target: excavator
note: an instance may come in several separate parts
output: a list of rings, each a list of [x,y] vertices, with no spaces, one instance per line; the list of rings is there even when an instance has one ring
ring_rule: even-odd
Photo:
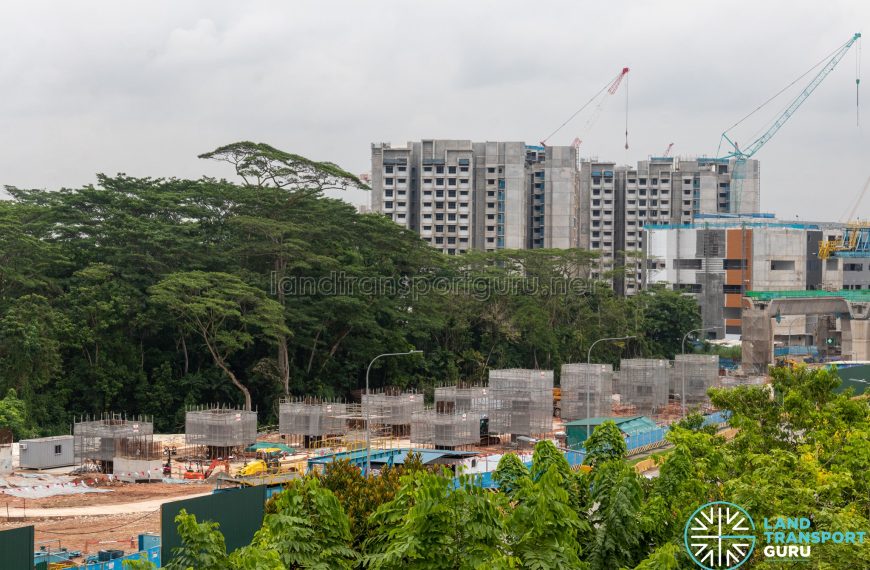
[[[257,451],[256,455],[256,459],[247,464],[240,470],[238,474],[243,477],[248,476],[253,476],[262,475],[272,470],[274,473],[280,469],[280,463],[279,456],[282,450],[275,448],[266,448]]]
[[[189,467],[184,474],[184,479],[193,480],[203,480],[209,478],[217,467],[223,466],[226,472],[228,472],[228,462],[217,459],[214,459],[209,466],[204,472],[200,471],[196,471]]]

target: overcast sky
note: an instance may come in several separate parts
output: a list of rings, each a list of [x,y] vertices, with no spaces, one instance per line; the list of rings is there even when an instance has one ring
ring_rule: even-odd
[[[338,164],[358,174],[370,170],[370,142],[446,138],[540,141],[625,66],[631,67],[627,84],[607,102],[595,127],[583,133],[587,112],[548,142],[567,145],[579,134],[584,140],[580,153],[627,164],[662,152],[673,141],[673,155],[715,155],[721,131],[811,67],[870,21],[870,2],[863,1],[597,2],[496,1],[380,2],[343,1],[281,2],[164,1],[4,2],[0,14],[0,184],[51,189],[92,183],[95,173],[188,177],[232,175],[225,167],[198,160],[195,155],[233,141],[252,140]],[[840,220],[870,176],[870,85],[863,86],[864,126],[856,126],[855,82],[857,49],[852,50],[784,128],[756,155],[762,166],[762,208],[784,218]],[[784,98],[734,135],[743,142],[788,102]],[[629,151],[624,149],[625,86],[628,94]],[[858,211],[863,218],[870,216],[870,195]],[[354,203],[368,202],[364,194],[347,196]]]

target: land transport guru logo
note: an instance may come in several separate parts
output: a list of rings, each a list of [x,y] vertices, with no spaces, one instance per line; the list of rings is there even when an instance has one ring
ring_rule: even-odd
[[[686,524],[684,532],[684,543],[691,559],[700,567],[706,570],[732,570],[739,567],[750,558],[755,547],[755,525],[751,517],[743,508],[728,502],[718,501],[703,505],[692,514]]]
[[[689,517],[684,530],[684,544],[691,559],[697,566],[706,570],[732,570],[738,568],[750,559],[756,547],[756,528],[753,519],[745,509],[730,502],[718,501],[705,504],[699,508]],[[758,548],[768,562],[809,562],[812,552],[812,545],[834,544],[839,545],[859,545],[864,543],[866,532],[813,530],[811,519],[804,517],[777,517],[763,520],[762,534],[764,545]]]

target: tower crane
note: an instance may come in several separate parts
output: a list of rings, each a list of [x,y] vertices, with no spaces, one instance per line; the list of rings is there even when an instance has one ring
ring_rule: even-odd
[[[623,80],[630,70],[628,67],[624,67],[617,75],[606,84],[588,101],[567,118],[562,124],[540,142],[541,146],[547,147],[547,141],[560,131],[579,114],[590,105],[595,103],[594,111],[585,124],[583,132],[588,133],[591,128],[599,117],[604,104],[609,96],[615,95]],[[582,138],[578,137],[571,143],[576,149],[582,142]]]
[[[732,173],[732,182],[737,182],[737,187],[730,193],[733,197],[731,209],[732,213],[739,213],[739,203],[746,163],[752,157],[778,132],[822,82],[836,67],[849,50],[861,37],[861,33],[855,33],[851,38],[791,83],[722,133],[717,154],[720,160],[735,159],[734,169]],[[748,144],[742,147],[733,138],[732,131],[792,86],[815,70],[819,65],[823,65],[803,89],[774,120],[768,128]],[[861,79],[856,72],[856,91]],[[725,153],[719,153],[725,145]]]
[[[670,156],[670,153],[674,144],[672,141],[671,143],[669,143],[665,151],[663,152],[662,157],[666,158]]]

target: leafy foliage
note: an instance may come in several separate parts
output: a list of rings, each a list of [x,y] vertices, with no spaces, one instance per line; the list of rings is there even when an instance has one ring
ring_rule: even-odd
[[[584,464],[595,467],[602,463],[613,460],[622,460],[626,457],[627,449],[622,433],[617,426],[612,420],[607,420],[602,423],[593,430],[592,435],[588,437],[584,443],[586,453],[584,459]]]
[[[526,466],[516,454],[509,453],[502,456],[495,471],[493,473],[492,477],[494,481],[498,486],[499,490],[508,496],[513,497],[515,493],[520,487],[520,480],[526,478],[530,477],[530,472]]]
[[[286,490],[276,496],[272,511],[266,515],[261,529],[256,533],[251,549],[261,551],[275,552],[285,568],[290,569],[306,568],[327,570],[333,568],[351,568],[357,556],[351,545],[350,521],[333,493],[323,487],[317,478],[311,477],[300,481],[295,481],[288,485]]]

